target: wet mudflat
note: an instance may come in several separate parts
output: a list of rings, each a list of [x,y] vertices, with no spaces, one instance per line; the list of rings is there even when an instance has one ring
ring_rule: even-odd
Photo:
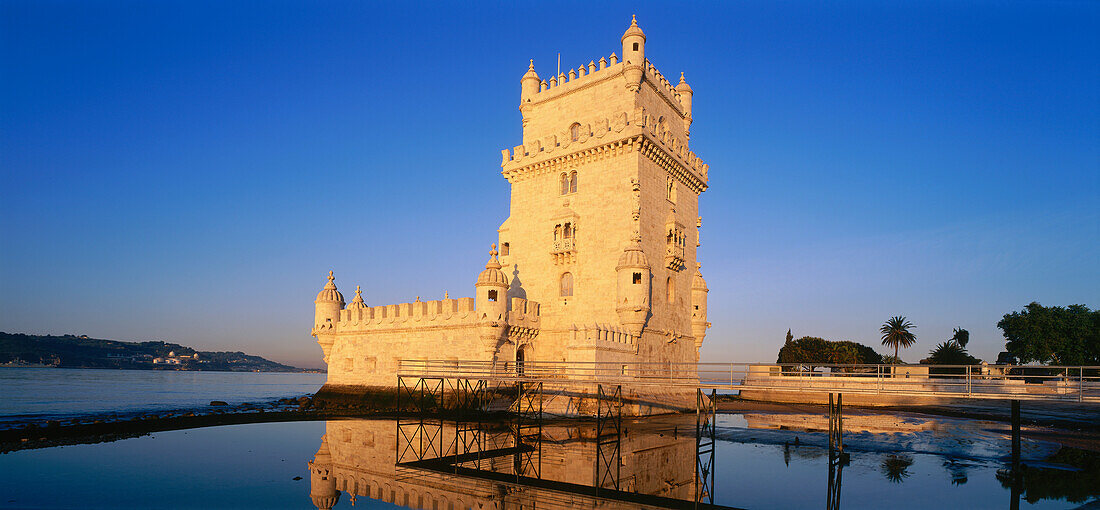
[[[714,503],[738,508],[883,508],[1008,508],[1015,499],[1021,508],[1075,508],[1100,499],[1100,469],[1094,455],[1043,441],[1025,441],[1024,479],[1014,491],[1006,467],[1005,439],[997,424],[906,415],[870,415],[850,420],[851,431],[845,437],[850,463],[831,466],[814,413],[760,411],[718,415],[714,459],[703,457],[696,448],[694,416],[623,421],[619,434],[598,436],[593,422],[541,423],[536,430],[507,422],[480,424],[433,420],[355,419],[237,425],[161,432],[112,442],[16,451],[0,456],[0,507],[15,508],[352,508],[463,508],[500,505],[510,507],[537,503],[537,508],[576,508],[602,504],[605,508],[674,507],[669,501],[693,501],[697,490],[697,463],[714,460]]]

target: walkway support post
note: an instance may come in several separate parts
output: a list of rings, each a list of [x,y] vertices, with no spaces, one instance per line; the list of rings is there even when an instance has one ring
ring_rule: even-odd
[[[842,411],[842,394],[836,393],[834,402],[834,394],[830,392],[828,405],[829,417],[829,451],[830,463],[835,458],[844,456],[842,434],[843,436]]]
[[[696,466],[694,478],[695,505],[697,509],[702,504],[714,505],[714,480],[716,409],[717,400],[716,390],[712,389],[709,396],[700,389],[697,389],[696,426]]]
[[[1021,439],[1020,435],[1021,431],[1020,404],[1020,400],[1011,400],[1011,419],[1012,433],[1011,442],[1013,470],[1015,472],[1019,470],[1021,444],[1020,443]]]
[[[622,403],[622,385],[616,385],[611,393],[605,392],[603,385],[597,384],[596,436],[595,491],[598,497],[600,489],[612,489],[616,491],[620,489],[622,419],[621,413]]]

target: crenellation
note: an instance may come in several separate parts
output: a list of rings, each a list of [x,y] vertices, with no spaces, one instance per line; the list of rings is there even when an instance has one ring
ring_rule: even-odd
[[[501,173],[511,186],[510,214],[497,231],[500,252],[493,246],[487,263],[474,284],[474,297],[367,306],[359,290],[347,308],[331,277],[315,301],[314,334],[329,366],[328,384],[392,387],[401,359],[465,359],[509,363],[525,360],[680,362],[695,361],[707,328],[705,287],[696,262],[698,231],[698,195],[706,190],[709,167],[689,148],[692,92],[682,76],[676,88],[644,56],[645,35],[634,22],[622,38],[622,61],[616,53],[541,79],[532,60],[520,81],[521,144],[501,150]]]
[[[685,184],[694,189],[705,189],[709,167],[693,152],[688,147],[688,143],[676,137],[671,130],[659,131],[660,127],[652,114],[648,113],[644,107],[638,106],[630,118],[625,111],[611,117],[601,117],[581,124],[580,135],[576,141],[571,140],[568,127],[564,128],[561,136],[550,135],[545,138],[545,145],[552,148],[545,151],[541,141],[535,140],[527,144],[514,147],[512,151],[502,149],[502,172],[509,181],[524,173],[524,169],[517,169],[515,164],[522,162],[528,157],[544,152],[552,152],[554,147],[565,149],[576,143],[572,155],[583,153],[587,148],[583,146],[594,138],[600,141],[606,134],[614,132],[620,133],[631,124],[640,132],[646,134],[648,138],[665,148],[664,153],[682,168],[678,171],[673,171],[674,175],[686,181]],[[524,168],[540,163],[536,157],[526,162]],[[695,174],[693,178],[685,177],[686,174]]]
[[[572,350],[580,350],[593,349],[636,353],[638,348],[637,337],[623,329],[606,324],[572,324],[569,329],[570,334],[568,348]]]

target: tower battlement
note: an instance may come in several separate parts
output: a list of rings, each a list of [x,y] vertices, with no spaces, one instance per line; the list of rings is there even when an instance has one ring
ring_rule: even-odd
[[[682,176],[685,184],[700,191],[707,187],[709,166],[689,148],[686,140],[682,140],[669,129],[663,129],[654,114],[647,112],[645,108],[640,106],[630,112],[620,112],[609,117],[599,116],[580,119],[563,126],[557,134],[551,134],[510,149],[502,149],[502,173],[511,183],[530,172],[553,171],[562,164],[567,166],[576,164],[580,160],[599,158],[602,154],[611,155],[620,150],[640,150],[644,148],[649,151],[647,155],[670,163],[674,161],[680,167],[678,171],[691,174]],[[643,134],[651,143],[645,145],[640,138]],[[574,141],[572,127],[577,126],[577,135]]]
[[[474,298],[458,298],[357,308],[347,308],[339,311],[339,319],[333,327],[334,332],[366,331],[373,329],[416,328],[436,326],[472,324],[484,319],[476,310]],[[509,325],[532,328],[538,328],[540,320],[540,304],[520,298],[512,298],[504,320]]]
[[[520,81],[521,144],[501,150],[501,174],[510,184],[510,212],[497,231],[500,250],[492,246],[490,257],[474,283],[474,297],[367,307],[359,289],[347,306],[331,275],[315,301],[315,335],[329,365],[327,386],[392,386],[402,359],[480,360],[515,368],[526,362],[695,362],[707,331],[707,288],[697,264],[700,194],[708,188],[709,166],[689,148],[693,91],[682,76],[675,86],[645,56],[646,36],[634,19],[621,38],[622,51],[542,80],[531,63]]]
[[[620,61],[613,51],[609,58],[601,57],[600,62],[591,61],[587,66],[583,65],[551,77],[549,80],[540,80],[538,89],[531,95],[521,99],[521,105],[527,103],[535,104],[551,100],[589,86],[594,85],[602,81],[617,78],[623,79],[623,73],[628,64]],[[643,67],[645,80],[665,96],[671,106],[683,117],[690,114],[690,103],[683,102],[686,97],[676,90],[676,86],[666,78],[647,58]],[[534,71],[533,59],[528,70]]]

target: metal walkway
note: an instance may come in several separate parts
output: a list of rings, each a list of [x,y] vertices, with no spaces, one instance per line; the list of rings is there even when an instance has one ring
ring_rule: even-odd
[[[660,387],[669,389],[814,393],[837,393],[929,397],[1100,403],[1100,366],[934,365],[839,365],[728,363],[564,362],[542,361],[502,362],[459,360],[401,360],[397,376],[404,378],[416,378],[479,381],[498,383],[535,382],[584,386]]]

